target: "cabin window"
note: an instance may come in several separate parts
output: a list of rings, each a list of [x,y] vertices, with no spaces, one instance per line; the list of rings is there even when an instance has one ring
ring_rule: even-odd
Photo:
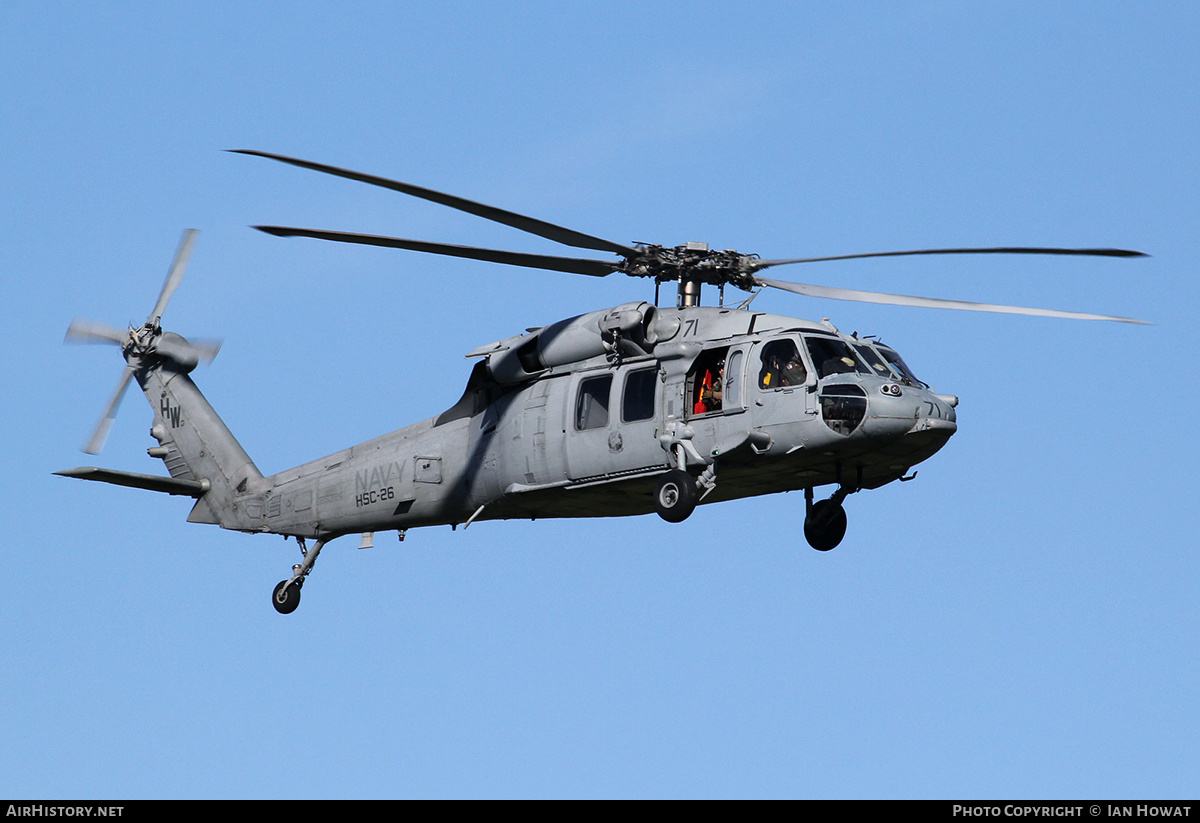
[[[840,339],[825,337],[806,337],[805,341],[819,378],[825,378],[832,374],[853,373],[871,374],[871,371],[856,358],[850,346]]]
[[[612,380],[611,373],[583,380],[579,386],[575,415],[575,429],[581,431],[606,427],[608,423],[608,412]]]
[[[630,372],[626,377],[622,405],[622,421],[631,422],[652,419],[655,415],[654,399],[658,373],[657,367]]]
[[[807,370],[800,355],[795,342],[789,338],[769,342],[763,348],[761,354],[761,367],[759,375],[759,385],[761,389],[771,390],[783,387],[792,387],[804,385],[807,381]]]

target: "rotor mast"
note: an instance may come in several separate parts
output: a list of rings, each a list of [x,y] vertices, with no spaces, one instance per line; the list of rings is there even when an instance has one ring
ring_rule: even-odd
[[[726,283],[750,291],[759,286],[752,275],[757,268],[758,256],[742,254],[733,250],[715,251],[710,249],[707,243],[694,241],[676,247],[665,247],[654,244],[638,244],[635,253],[616,265],[614,270],[632,276],[654,278],[656,286],[668,282],[677,282],[677,308],[699,307],[702,285],[707,284],[717,286],[723,292]]]
[[[693,273],[689,276],[681,269],[679,276],[677,308],[685,308],[699,306],[702,285],[702,281]],[[684,248],[689,251],[695,251],[708,252],[708,243],[692,241],[687,243]]]

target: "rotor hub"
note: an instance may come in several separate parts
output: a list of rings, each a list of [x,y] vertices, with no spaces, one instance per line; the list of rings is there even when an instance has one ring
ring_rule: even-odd
[[[678,281],[681,285],[688,282],[718,286],[729,284],[748,291],[758,286],[752,275],[758,255],[746,255],[733,250],[709,250],[706,244],[693,242],[673,247],[666,247],[655,244],[637,244],[637,253],[618,264],[617,271],[631,276],[650,277],[658,283]]]

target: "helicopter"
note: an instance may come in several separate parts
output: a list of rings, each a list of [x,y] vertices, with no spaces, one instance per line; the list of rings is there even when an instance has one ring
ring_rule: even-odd
[[[598,277],[619,273],[654,280],[655,297],[581,314],[476,348],[465,356],[476,360],[460,400],[434,417],[273,475],[262,473],[189,376],[198,365],[216,357],[220,342],[188,339],[162,328],[162,316],[183,275],[197,232],[186,230],[154,308],[143,325],[124,330],[77,318],[67,330],[66,341],[119,345],[126,367],[84,452],[99,454],[128,385],[135,380],[153,409],[151,457],[162,459],[168,476],[81,466],[55,474],[194,498],[188,521],[249,533],[277,534],[297,541],[302,559],[271,593],[275,610],[291,614],[322,548],[338,536],[362,534],[361,549],[373,545],[374,533],[440,525],[456,528],[487,520],[657,515],[670,523],[681,523],[701,504],[802,489],[805,497],[804,536],[813,549],[829,552],[843,540],[848,521],[843,501],[852,494],[914,479],[913,467],[935,455],[956,431],[957,396],[938,393],[917,377],[898,352],[875,337],[842,334],[828,319],[813,322],[752,310],[751,301],[764,288],[849,301],[1145,324],[1133,318],[860,291],[775,280],[760,273],[777,266],[863,258],[953,254],[1030,254],[1143,257],[1142,251],[1021,247],[929,249],[772,260],[693,242],[673,247],[614,242],[505,210],[394,180],[262,151],[233,151],[394,190],[570,246],[617,255],[617,260],[542,255],[372,235],[267,225],[253,227],[271,235],[380,246]],[[659,306],[660,285],[677,283],[674,306]],[[725,306],[726,285],[750,293],[738,306]],[[718,305],[700,306],[702,286],[718,288]],[[816,501],[815,488],[833,486],[830,496]]]

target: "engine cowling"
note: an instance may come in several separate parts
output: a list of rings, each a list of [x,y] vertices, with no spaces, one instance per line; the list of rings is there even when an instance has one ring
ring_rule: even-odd
[[[639,356],[652,353],[657,338],[655,323],[658,312],[654,306],[645,302],[623,304],[610,309],[596,311],[559,321],[518,338],[508,348],[488,355],[488,368],[493,378],[499,383],[514,383],[532,379],[550,368],[579,362],[605,355]]]

